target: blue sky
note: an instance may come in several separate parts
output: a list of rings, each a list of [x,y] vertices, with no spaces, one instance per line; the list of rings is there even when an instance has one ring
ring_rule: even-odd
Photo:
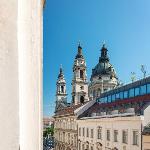
[[[83,49],[84,56],[86,60],[87,64],[87,71],[88,79],[90,79],[91,71],[93,67],[97,64],[100,54],[100,49],[104,40],[106,44],[108,49],[110,60],[114,67],[120,80],[126,83],[131,81],[130,76],[133,71],[136,73],[137,79],[143,76],[140,70],[140,65],[144,64],[146,68],[148,74],[150,74],[150,4],[150,0],[78,0],[47,0],[45,9],[44,10],[44,37],[43,74],[43,96],[44,102],[43,106],[44,112],[44,116],[54,115],[53,114],[55,106],[55,100],[56,82],[59,70],[60,64],[62,64],[64,70],[65,76],[67,83],[68,101],[72,100],[71,99],[71,91],[72,69],[73,64],[74,60],[77,50],[78,41],[80,41]]]

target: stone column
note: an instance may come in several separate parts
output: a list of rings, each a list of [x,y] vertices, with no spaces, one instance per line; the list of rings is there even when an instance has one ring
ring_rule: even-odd
[[[43,38],[42,31],[42,12],[43,10],[42,5],[42,1],[40,0],[18,0],[18,51],[19,49],[18,55],[19,61],[18,59],[19,67],[19,98],[20,132],[20,150],[42,150],[42,94],[42,46],[42,36]]]
[[[0,117],[1,121],[0,126],[0,150],[19,150],[19,146],[21,150],[42,150],[42,85],[42,4],[41,0],[0,0]]]

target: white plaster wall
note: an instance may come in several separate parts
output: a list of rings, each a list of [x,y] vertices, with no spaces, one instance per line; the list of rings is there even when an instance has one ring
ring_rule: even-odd
[[[19,95],[18,86],[18,60],[17,39],[17,5],[18,5],[17,1],[13,0],[0,0],[0,150],[18,150],[19,148],[19,100],[18,93]]]
[[[144,111],[144,121],[143,125],[146,126],[149,124],[150,124],[150,104]]]
[[[141,148],[141,126],[143,119],[143,118],[139,116],[134,116],[136,117],[123,117],[109,118],[95,119],[77,120],[78,128],[78,130],[81,126],[81,136],[78,136],[78,139],[82,142],[80,143],[85,143],[87,140],[92,146],[94,143],[95,150],[96,148],[96,143],[98,142],[102,143],[103,147],[103,150],[105,150],[105,147],[112,148],[116,147],[120,150],[123,149],[123,146],[126,146],[126,149],[129,150],[140,150]],[[132,132],[133,134],[133,130],[135,130],[139,131],[139,146],[134,146],[132,142],[133,142],[133,137]],[[123,144],[122,141],[122,131],[124,130],[128,130],[128,144]],[[97,139],[97,128],[98,126],[102,127],[102,141],[101,139]],[[118,130],[118,142],[114,142],[114,137],[113,132],[114,130]],[[106,131],[109,130],[110,130],[111,134],[110,135],[110,139],[112,140],[108,141],[106,139]],[[90,130],[93,129],[94,129],[94,138],[90,138]],[[82,136],[82,130],[83,126],[85,129],[85,137]],[[89,137],[86,137],[86,131],[87,127],[89,130]]]

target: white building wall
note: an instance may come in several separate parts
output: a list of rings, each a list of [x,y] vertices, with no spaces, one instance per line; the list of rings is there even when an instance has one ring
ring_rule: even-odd
[[[143,118],[139,116],[139,117],[134,116],[132,117],[123,117],[109,118],[93,119],[77,120],[78,128],[78,140],[81,141],[81,145],[84,144],[86,145],[86,142],[89,142],[89,147],[94,146],[94,150],[98,150],[97,147],[97,143],[101,143],[103,145],[101,150],[112,149],[115,147],[119,149],[120,150],[122,150],[125,145],[126,149],[127,150],[141,150],[141,126],[143,119]],[[137,145],[133,145],[133,133],[134,129],[135,131],[139,131],[139,143],[137,147]],[[128,132],[128,140],[127,144],[124,144],[122,141],[122,132],[123,130],[127,130]],[[102,127],[102,139],[98,139],[97,136],[97,127],[100,127],[98,126]],[[114,142],[114,133],[113,135],[114,130],[118,130],[118,142]],[[107,141],[106,136],[107,129],[108,130],[110,130],[110,141]],[[92,139],[91,136],[91,129],[94,129],[94,136]],[[87,137],[86,133],[87,127],[89,130],[89,137]],[[85,128],[85,136],[82,135],[83,128]],[[81,128],[81,136],[79,136],[79,128]],[[80,149],[82,150],[82,148]]]
[[[18,150],[19,148],[19,104],[18,77],[18,57],[17,42],[18,44],[17,37],[17,8],[18,2],[13,0],[5,1],[7,0],[0,0],[0,150]]]
[[[149,123],[150,125],[150,104],[144,111],[144,124],[142,125],[147,126]]]

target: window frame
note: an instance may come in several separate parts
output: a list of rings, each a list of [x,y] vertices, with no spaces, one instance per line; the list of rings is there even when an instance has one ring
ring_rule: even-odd
[[[122,143],[127,144],[128,144],[128,130],[122,130]],[[125,133],[125,134],[124,135],[124,133]]]
[[[118,133],[119,133],[118,130],[115,130],[114,131],[114,142],[118,142]],[[115,131],[116,131],[118,132],[116,132],[117,134],[115,134]],[[116,135],[116,136],[115,137],[115,135]]]
[[[139,137],[138,130],[133,130],[132,134],[133,136],[133,142],[132,140],[133,145],[134,145],[138,146],[139,144]],[[133,134],[136,132],[138,134]],[[134,135],[135,135],[135,136],[134,137]],[[137,137],[136,138],[136,136],[137,136]]]
[[[110,129],[107,129],[106,132],[106,140],[109,141],[110,141],[111,137],[109,136],[111,136],[110,133]]]

